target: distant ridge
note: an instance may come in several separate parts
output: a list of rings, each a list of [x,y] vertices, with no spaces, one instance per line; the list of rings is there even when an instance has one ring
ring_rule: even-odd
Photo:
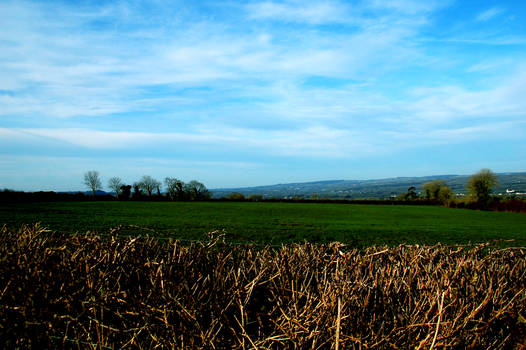
[[[409,187],[414,186],[417,192],[422,191],[422,185],[433,180],[443,180],[457,194],[466,194],[465,186],[470,175],[451,175],[439,175],[416,177],[401,177],[364,180],[329,180],[295,183],[288,183],[272,185],[247,187],[211,189],[214,198],[226,197],[233,192],[241,193],[246,196],[261,195],[265,198],[283,198],[300,197],[304,198],[321,197],[345,199],[364,199],[375,198],[384,199],[391,198],[401,193],[405,193]],[[496,193],[506,194],[506,190],[510,189],[519,192],[526,192],[526,172],[508,173],[497,173],[499,184],[496,189]]]

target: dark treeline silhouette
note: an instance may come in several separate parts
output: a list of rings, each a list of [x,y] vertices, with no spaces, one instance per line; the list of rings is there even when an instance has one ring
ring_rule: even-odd
[[[164,182],[165,186],[159,181],[147,175],[143,176],[140,180],[131,184],[125,184],[119,177],[113,177],[109,179],[107,187],[113,192],[102,192],[103,187],[100,175],[98,171],[92,170],[85,173],[83,182],[89,191],[85,192],[59,192],[47,191],[31,192],[15,191],[7,189],[0,191],[0,202],[26,202],[81,201],[93,200],[100,201],[195,201],[210,200],[211,194],[204,184],[195,180],[186,183],[176,178],[167,177]]]
[[[514,212],[518,213],[521,212],[526,213],[526,200],[522,199],[512,198],[511,199],[507,198],[491,197],[487,203],[482,203],[475,201],[466,201],[468,202],[460,201],[451,203],[450,207],[455,208],[462,208],[478,210],[496,211],[505,212]]]
[[[16,191],[5,189],[0,192],[0,202],[8,203],[25,202],[34,202],[77,201],[83,201],[90,200],[91,196],[81,192],[60,192],[46,191],[30,192]],[[96,195],[97,200],[105,201],[114,200],[114,197],[108,194]]]
[[[118,198],[115,195],[99,193],[94,197],[88,194],[82,192],[70,193],[47,191],[31,192],[24,192],[5,189],[0,192],[0,203],[60,202],[101,201],[189,201],[195,200],[191,195],[182,193],[176,198],[172,199],[168,193],[161,194],[153,192],[151,197],[144,193],[137,187],[137,192],[132,190],[132,185],[123,185],[123,189]],[[349,200],[345,199],[330,199],[280,198],[264,198],[260,195],[252,195],[248,197],[235,193],[227,197],[217,198],[209,197],[197,200],[204,200],[216,202],[264,202],[303,203],[344,204],[392,205],[440,205],[436,201],[420,198],[413,200],[408,200],[358,199]],[[522,212],[526,213],[526,201],[521,199],[511,199],[492,197],[490,203],[482,205],[475,201],[452,201],[447,204],[451,208],[459,208],[496,211],[509,212]]]
[[[304,203],[344,204],[356,204],[379,205],[403,205],[434,206],[443,204],[436,201],[423,198],[417,198],[413,200],[387,199],[324,199],[290,198],[262,198],[257,200],[249,197],[241,198],[232,198],[230,196],[210,200],[221,202],[269,202]],[[526,200],[518,199],[510,199],[494,197],[492,201],[489,205],[481,205],[476,202],[457,201],[448,203],[448,207],[453,208],[462,208],[480,210],[498,211],[507,212],[526,212]]]
[[[121,179],[117,177],[110,178],[108,182],[108,188],[113,191],[117,200],[127,201],[131,200],[138,201],[164,201],[168,200],[175,201],[194,201],[207,200],[211,198],[211,194],[208,190],[205,185],[198,181],[194,180],[186,183],[176,178],[166,177],[164,181],[164,188],[163,183],[146,174],[138,181],[130,185],[123,183]],[[86,173],[85,178],[90,174],[96,174],[97,180],[100,188],[101,184],[98,172],[94,171],[90,171]],[[93,190],[93,181],[85,181],[86,185]]]

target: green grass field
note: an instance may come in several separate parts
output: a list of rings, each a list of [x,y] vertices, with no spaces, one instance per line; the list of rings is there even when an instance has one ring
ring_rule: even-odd
[[[497,239],[516,240],[511,245],[526,246],[526,215],[522,214],[490,212],[427,206],[357,205],[300,203],[192,202],[60,202],[56,203],[0,204],[0,224],[18,228],[21,224],[40,222],[46,227],[54,231],[70,233],[92,231],[103,234],[109,232],[110,227],[133,225],[149,229],[154,231],[126,228],[120,232],[127,234],[150,233],[158,236],[192,240],[203,238],[204,233],[214,230],[226,230],[227,239],[236,242],[247,242],[276,244],[307,241],[316,242],[338,241],[359,246],[378,244],[396,245],[402,243],[433,244],[439,242],[446,244],[457,244],[485,242]]]

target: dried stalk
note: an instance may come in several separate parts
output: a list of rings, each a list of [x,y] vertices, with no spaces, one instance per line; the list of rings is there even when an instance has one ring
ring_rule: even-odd
[[[519,248],[494,249],[487,244],[470,247],[426,246],[370,247],[361,251],[348,249],[339,243],[329,245],[295,244],[284,246],[279,249],[229,245],[219,231],[210,234],[207,240],[185,245],[178,241],[162,242],[150,237],[119,237],[115,229],[108,238],[95,235],[56,235],[36,224],[15,230],[0,229],[0,341],[8,348],[47,347],[127,348],[312,348],[453,348],[518,348],[525,346],[526,322],[526,250]]]

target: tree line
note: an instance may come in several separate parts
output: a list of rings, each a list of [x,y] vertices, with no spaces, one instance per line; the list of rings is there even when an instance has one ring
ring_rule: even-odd
[[[468,191],[468,200],[483,205],[488,204],[492,198],[491,195],[494,189],[497,185],[497,175],[489,169],[483,169],[473,175],[467,180],[466,188]],[[446,204],[455,199],[455,195],[449,186],[447,186],[443,180],[434,180],[423,184],[422,196],[417,195],[415,186],[409,187],[407,193],[403,193],[397,196],[397,199],[402,200],[415,200],[422,199],[442,204]]]
[[[176,201],[187,200],[206,200],[211,198],[211,194],[204,184],[198,181],[194,180],[187,183],[179,179],[172,177],[165,177],[164,184],[150,176],[145,175],[138,181],[131,184],[126,184],[118,177],[113,177],[108,180],[107,186],[115,195],[118,200],[134,200],[162,198]],[[98,171],[92,170],[84,173],[84,183],[90,190],[95,198],[96,192],[103,189],[102,181]]]
[[[507,211],[526,211],[526,203],[521,200],[503,200],[492,194],[498,183],[498,175],[489,169],[482,169],[470,177],[466,183],[467,197],[457,198],[449,186],[442,180],[434,180],[423,184],[421,193],[417,193],[414,186],[409,187],[407,193],[402,193],[396,197],[396,201],[408,203],[415,202],[430,204],[444,205],[450,207]],[[202,183],[194,180],[186,183],[176,178],[165,177],[164,183],[165,193],[161,193],[163,183],[148,176],[143,176],[140,181],[136,182],[132,185],[126,185],[117,177],[112,177],[108,182],[108,186],[116,195],[117,199],[126,200],[165,198],[172,200],[207,200],[211,198],[211,194]],[[97,190],[103,189],[99,173],[95,171],[88,171],[85,175],[84,183],[90,188],[94,197]],[[241,201],[263,201],[262,195],[256,195],[246,198],[243,194],[234,192],[222,200]],[[291,199],[298,201],[299,199]]]
[[[373,204],[442,205],[453,208],[463,208],[501,211],[526,212],[526,201],[519,198],[495,196],[493,192],[497,184],[497,175],[489,169],[483,169],[470,177],[465,185],[468,192],[467,196],[457,197],[443,180],[436,180],[425,183],[422,187],[422,191],[418,192],[413,185],[407,191],[390,200],[382,199],[338,199],[314,196],[310,198],[297,197],[285,198],[278,197],[266,198],[259,194],[253,194],[247,197],[241,193],[233,192],[225,197],[213,199],[209,190],[201,182],[194,180],[187,183],[174,177],[166,177],[163,182],[146,175],[138,181],[131,184],[126,184],[118,177],[113,177],[108,180],[106,188],[110,189],[114,194],[97,195],[96,199],[102,201],[123,200],[152,200],[197,201],[201,200],[234,201],[303,202]],[[61,192],[57,193],[52,191],[24,192],[5,189],[0,191],[0,203],[28,202],[65,201],[85,201],[89,195],[82,192]],[[103,187],[99,172],[91,170],[84,174],[84,183],[89,189],[93,198]]]
[[[436,180],[425,183],[422,188],[422,193],[418,194],[414,186],[409,187],[406,193],[399,194],[396,199],[400,201],[424,201],[444,205],[450,207],[478,209],[501,211],[526,211],[525,201],[511,198],[503,199],[493,195],[493,190],[498,184],[498,178],[496,174],[489,169],[482,169],[470,177],[466,183],[467,197],[463,198],[457,198],[450,188],[441,180]]]

